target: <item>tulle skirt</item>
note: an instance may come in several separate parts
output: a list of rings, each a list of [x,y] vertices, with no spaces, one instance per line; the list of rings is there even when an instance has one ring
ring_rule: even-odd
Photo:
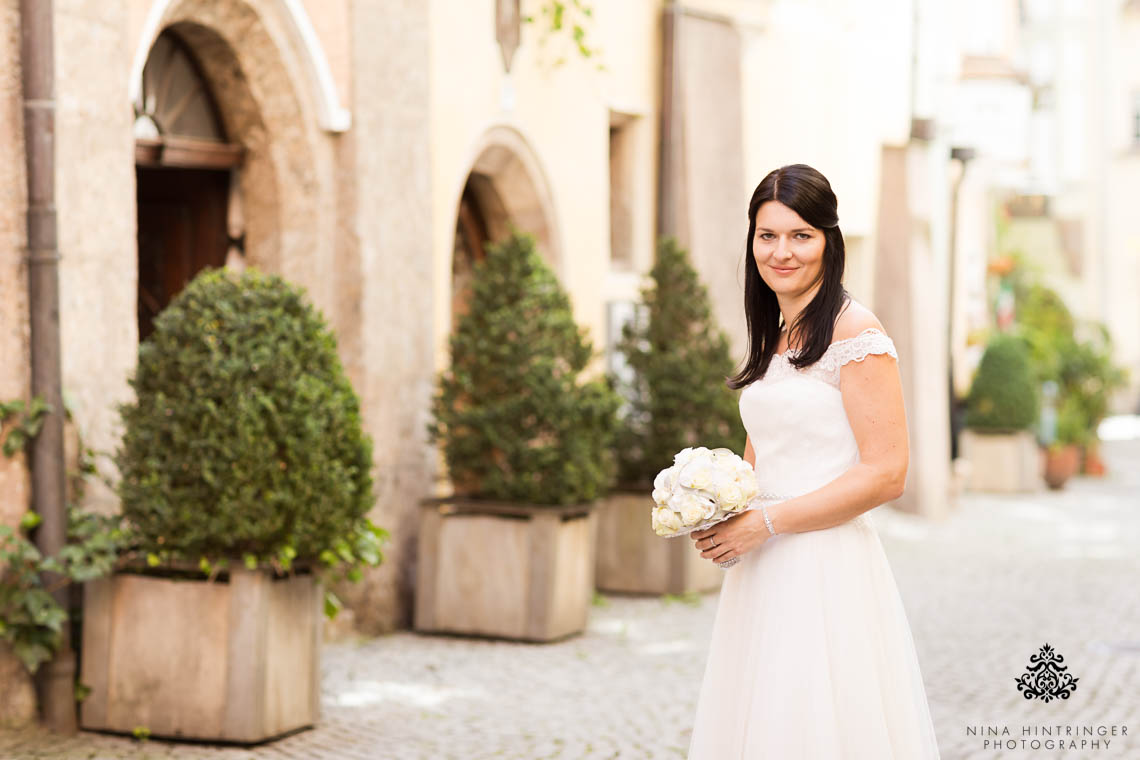
[[[726,572],[715,615],[711,647],[701,687],[688,756],[688,760],[934,760],[940,757],[910,628],[889,563],[870,517],[864,514],[844,524],[820,531],[776,535]]]

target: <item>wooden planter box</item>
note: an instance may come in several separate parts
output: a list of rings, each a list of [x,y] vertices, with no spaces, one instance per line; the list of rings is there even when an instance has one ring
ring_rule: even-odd
[[[92,690],[81,704],[81,726],[86,729],[128,733],[143,727],[156,737],[244,743],[257,743],[316,724],[319,707],[320,586],[310,574],[274,579],[268,571],[231,569],[228,580],[186,580],[122,573],[86,584],[85,593],[81,681]]]
[[[470,634],[540,642],[555,640],[585,631],[594,589],[594,543],[596,512],[594,503],[565,507],[457,499],[431,499],[421,502],[414,625],[417,631]]]
[[[969,463],[968,489],[975,491],[1010,493],[1039,491],[1043,486],[1043,454],[1033,433],[1029,431],[1021,431],[1014,433],[983,433],[966,428],[961,435],[962,455]]]
[[[657,595],[718,590],[726,573],[710,560],[702,558],[688,536],[669,538],[659,537],[652,530],[651,510],[654,503],[647,491],[626,491],[612,492],[599,508],[598,521],[596,587],[604,591]]]

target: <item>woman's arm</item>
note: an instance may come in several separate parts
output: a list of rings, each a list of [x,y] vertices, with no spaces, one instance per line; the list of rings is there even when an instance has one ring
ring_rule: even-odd
[[[847,416],[859,449],[860,461],[830,483],[808,494],[767,507],[776,534],[825,529],[845,522],[874,507],[897,498],[903,493],[909,459],[909,445],[901,382],[897,362],[888,354],[871,354],[861,361],[851,361],[841,367],[841,391]]]
[[[746,433],[746,446],[742,458],[747,462],[755,469],[755,453],[749,436]]]

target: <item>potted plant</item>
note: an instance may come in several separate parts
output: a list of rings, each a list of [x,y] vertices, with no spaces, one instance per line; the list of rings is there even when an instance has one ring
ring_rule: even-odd
[[[649,275],[653,284],[641,292],[644,318],[625,325],[616,348],[628,371],[611,373],[611,381],[625,399],[616,440],[618,480],[599,513],[597,588],[608,591],[675,595],[718,588],[725,573],[693,549],[691,540],[663,540],[650,530],[651,493],[654,476],[672,463],[675,453],[688,446],[738,449],[746,438],[738,407],[739,394],[724,383],[734,368],[726,335],[714,324],[707,291],[684,250],[670,237],[658,244],[657,260]]]
[[[318,717],[321,580],[332,567],[354,576],[359,562],[378,563],[385,534],[364,516],[373,505],[370,440],[362,431],[359,404],[336,353],[336,343],[322,316],[305,301],[303,291],[274,276],[250,270],[239,276],[224,270],[205,270],[156,318],[152,335],[140,346],[137,370],[130,383],[137,398],[120,407],[124,435],[115,459],[120,472],[118,492],[141,562],[86,585],[81,673],[90,692],[81,707],[84,728],[200,740],[255,743],[314,724]],[[327,597],[326,612],[337,604]]]
[[[1080,462],[1079,469],[1087,474],[1103,474],[1104,468],[1098,454],[1097,427],[1107,414],[1111,393],[1126,383],[1127,373],[1112,363],[1112,343],[1107,328],[1099,322],[1077,323],[1057,292],[1041,284],[1020,282],[1017,288],[1019,328],[1029,347],[1032,366],[1039,384],[1054,383],[1057,390],[1058,428],[1055,442],[1050,434],[1043,436],[1047,450],[1047,480],[1062,483],[1069,477],[1061,475],[1070,468],[1068,464],[1074,457]],[[1076,447],[1076,453],[1071,453],[1070,445]]]
[[[1025,341],[1017,336],[998,333],[988,343],[966,399],[965,429],[962,436],[963,453],[970,465],[969,487],[973,490],[1007,492],[1030,491],[1038,489],[1041,479],[1041,463],[1036,438],[1031,429],[1038,417],[1040,401]]]
[[[615,476],[611,448],[618,397],[601,379],[582,383],[580,376],[592,356],[591,345],[573,319],[569,299],[535,248],[534,238],[516,231],[501,244],[488,246],[487,258],[475,266],[469,311],[460,318],[450,341],[451,365],[440,374],[427,435],[441,445],[454,493],[446,498],[425,500],[421,505],[414,626],[417,630],[471,634],[546,642],[584,631],[594,587],[595,506]]]
[[[1104,466],[1099,457],[1098,427],[1108,413],[1110,399],[1113,392],[1127,383],[1127,371],[1112,363],[1112,341],[1106,326],[1098,322],[1086,322],[1078,328],[1070,349],[1062,355],[1058,373],[1063,395],[1077,408],[1082,424],[1077,442],[1079,449],[1079,471],[1092,475],[1104,474]]]
[[[1080,469],[1081,445],[1087,440],[1088,434],[1087,420],[1076,396],[1070,395],[1062,397],[1057,414],[1056,436],[1045,448],[1045,458],[1044,479],[1048,487],[1055,490],[1061,488]]]

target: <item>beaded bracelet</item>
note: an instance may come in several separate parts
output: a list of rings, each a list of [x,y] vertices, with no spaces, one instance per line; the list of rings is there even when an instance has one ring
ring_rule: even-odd
[[[766,509],[766,505],[761,502],[767,501],[786,501],[793,497],[778,494],[768,491],[762,491],[754,498],[754,502],[760,502],[759,507],[763,515],[767,528],[772,536],[777,535]]]
[[[774,530],[772,523],[767,512],[765,504],[761,504],[760,507],[767,527],[771,535],[775,537],[776,533]]]

